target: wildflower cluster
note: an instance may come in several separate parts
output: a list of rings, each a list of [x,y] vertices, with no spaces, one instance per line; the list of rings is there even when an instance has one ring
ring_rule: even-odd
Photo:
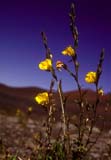
[[[87,91],[84,92],[79,81],[79,68],[78,55],[76,50],[78,46],[78,31],[75,22],[76,15],[75,14],[75,7],[73,3],[71,6],[71,10],[69,15],[70,19],[70,27],[74,42],[74,46],[70,45],[65,48],[61,53],[62,55],[66,56],[66,55],[71,57],[71,62],[73,63],[75,70],[74,72],[71,71],[67,64],[66,64],[60,60],[58,60],[54,67],[53,58],[53,57],[49,48],[48,45],[46,36],[44,32],[40,33],[42,34],[43,43],[46,50],[45,60],[41,61],[39,64],[39,69],[44,71],[48,71],[52,76],[52,82],[51,80],[50,90],[47,92],[38,93],[35,98],[36,102],[41,105],[46,107],[48,111],[48,117],[46,133],[47,133],[45,144],[42,144],[44,149],[42,151],[44,151],[44,154],[38,151],[38,155],[43,158],[40,159],[53,159],[53,157],[56,157],[56,159],[65,160],[69,160],[73,159],[77,160],[84,159],[86,160],[89,153],[94,144],[92,141],[91,135],[93,134],[93,129],[96,124],[96,122],[99,118],[97,114],[97,108],[100,101],[100,96],[103,95],[103,90],[99,86],[99,80],[102,73],[102,66],[104,58],[104,50],[101,51],[99,62],[96,71],[90,71],[85,75],[84,79],[87,83],[91,84],[92,83],[95,85],[96,97],[94,104],[90,104],[87,99],[86,95]],[[69,73],[69,76],[73,77],[74,81],[75,81],[78,88],[79,97],[78,98],[74,100],[74,106],[77,105],[79,109],[79,114],[77,118],[77,121],[73,124],[77,129],[77,136],[75,139],[71,139],[69,130],[69,126],[70,124],[68,114],[67,117],[65,111],[66,101],[69,101],[68,100],[64,95],[62,89],[62,83],[60,79],[59,81],[56,73],[56,69],[57,70],[61,71],[63,69]],[[59,135],[57,140],[51,139],[52,132],[53,128],[54,119],[56,118],[54,114],[57,107],[54,99],[53,88],[54,84],[55,86],[55,82],[57,85],[57,92],[59,96],[60,103],[61,109],[61,134]],[[99,133],[95,139],[95,143],[98,138]],[[87,134],[87,138],[84,138],[86,134]],[[101,132],[103,128],[104,127],[102,127]],[[47,146],[46,148],[44,147]]]

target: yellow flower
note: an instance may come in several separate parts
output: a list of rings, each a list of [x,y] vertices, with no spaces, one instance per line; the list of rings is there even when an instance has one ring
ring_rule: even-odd
[[[35,98],[36,102],[39,104],[43,105],[47,105],[49,102],[49,96],[47,92],[42,92],[44,93],[39,93]]]
[[[104,95],[104,91],[101,89],[99,89],[98,92],[98,94],[103,96]]]
[[[73,56],[75,55],[75,50],[71,47],[73,46],[67,46],[69,47],[65,48],[66,49],[62,51],[63,56],[64,55]]]
[[[28,108],[28,112],[32,112],[32,107],[30,105]]]
[[[93,71],[89,72],[86,74],[85,81],[88,83],[95,83],[97,79],[97,76],[96,72],[91,72]]]
[[[20,108],[19,110],[18,108],[16,111],[16,116],[20,116],[21,112]]]
[[[63,62],[59,61],[57,61],[56,64],[56,68],[61,71],[61,69],[64,65]]]
[[[51,59],[45,59],[45,60],[39,63],[39,68],[42,70],[50,71],[52,68],[52,63]]]

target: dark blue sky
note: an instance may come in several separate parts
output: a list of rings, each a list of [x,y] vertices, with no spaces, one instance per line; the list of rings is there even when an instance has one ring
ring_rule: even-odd
[[[83,88],[93,88],[93,85],[86,84],[84,80],[85,74],[89,71],[95,71],[96,69],[100,53],[102,48],[105,48],[105,58],[103,66],[103,73],[101,77],[100,86],[107,92],[111,91],[111,78],[110,74],[111,64],[111,0],[100,1],[102,0],[74,0],[76,1],[68,0],[63,0],[59,1],[55,0],[35,0],[37,1],[31,0],[18,0],[14,1],[10,0],[5,0],[0,3],[0,83],[4,83],[11,86],[39,86],[45,88],[49,88],[51,76],[48,72],[40,71],[37,64],[45,58],[45,50],[42,41],[41,34],[40,36],[41,31],[45,31],[48,39],[48,43],[53,55],[55,61],[59,59],[65,62],[71,58],[65,57],[61,55],[61,51],[68,45],[73,44],[73,40],[71,34],[69,26],[69,19],[68,14],[70,10],[70,6],[71,2],[76,2],[76,24],[78,28],[79,34],[79,47],[77,51],[78,57],[80,64],[80,70],[79,75],[81,83]],[[71,77],[64,71],[60,73],[57,72],[60,79],[62,78],[64,91],[76,89],[76,86]],[[71,64],[68,65],[72,68]]]

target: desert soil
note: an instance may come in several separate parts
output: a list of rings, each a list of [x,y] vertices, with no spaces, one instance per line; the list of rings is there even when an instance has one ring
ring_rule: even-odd
[[[31,157],[32,157],[36,148],[36,144],[34,138],[34,137],[40,130],[44,135],[45,131],[45,127],[43,127],[44,120],[39,120],[41,121],[31,119],[30,117],[27,119],[22,120],[20,119],[16,116],[11,116],[3,114],[0,114],[0,160],[4,160],[6,159],[6,155],[7,153],[7,157],[11,155],[17,155],[18,158],[16,159],[21,160],[35,160],[30,158]],[[92,149],[91,155],[93,160],[111,160],[111,130],[108,131],[103,133],[96,144],[95,145]],[[74,138],[78,135],[76,135],[76,130],[72,127],[74,126],[70,126],[71,133],[70,137]],[[94,130],[94,135],[97,135],[100,131],[99,129],[95,127]],[[56,130],[60,127],[60,123],[58,122],[55,127],[55,131]],[[101,156],[102,158],[102,159],[100,158]]]

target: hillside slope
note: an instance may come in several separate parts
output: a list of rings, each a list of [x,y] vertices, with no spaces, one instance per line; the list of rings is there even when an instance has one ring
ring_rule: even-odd
[[[38,87],[25,87],[23,88],[11,87],[1,84],[0,85],[0,113],[6,113],[10,115],[15,115],[17,109],[21,109],[22,111],[27,112],[29,106],[33,107],[32,117],[39,118],[47,115],[47,109],[44,107],[39,105],[35,102],[34,97],[39,93],[45,91],[45,90]],[[108,126],[111,126],[111,94],[107,94],[103,96],[101,96],[100,102],[98,106],[98,112],[99,114],[104,116],[106,120]],[[78,105],[73,102],[78,98],[78,91],[71,91],[64,93],[64,94],[67,99],[65,109],[66,113],[70,116],[73,116],[74,114],[78,115],[80,111]],[[91,90],[87,89],[89,90],[85,90],[82,92],[86,92],[85,98],[91,103],[94,103],[96,98],[95,92]],[[58,118],[60,115],[60,110],[61,112],[59,97],[57,93],[55,93],[55,101],[57,106],[56,108],[57,114],[56,114]],[[107,107],[109,111],[105,112],[105,110]]]

